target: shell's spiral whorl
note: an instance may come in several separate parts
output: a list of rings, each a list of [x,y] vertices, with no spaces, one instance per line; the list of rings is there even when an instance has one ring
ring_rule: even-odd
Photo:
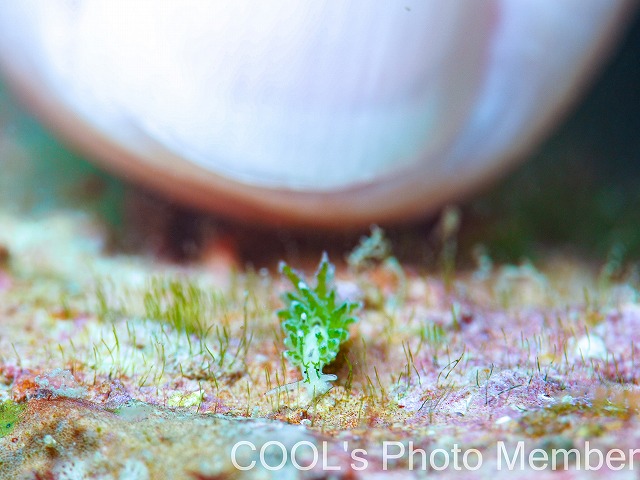
[[[111,170],[162,191],[183,202],[250,221],[333,227],[350,227],[413,217],[432,211],[490,181],[531,146],[560,118],[616,35],[632,2],[625,0],[486,0],[477,2],[426,0],[372,4],[368,1],[295,3],[282,0],[213,2],[167,0],[162,2],[0,0],[0,67],[9,83],[54,130]]]

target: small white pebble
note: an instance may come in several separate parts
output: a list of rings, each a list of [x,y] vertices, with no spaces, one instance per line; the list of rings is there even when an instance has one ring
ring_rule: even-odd
[[[57,443],[53,436],[48,434],[43,437],[43,442],[46,447],[55,447]]]
[[[606,360],[608,354],[606,346],[602,338],[593,334],[582,336],[576,343],[574,350],[574,354],[576,358],[586,358]]]
[[[310,419],[303,419],[300,421],[300,425],[307,427],[311,426],[312,423]]]
[[[512,421],[512,418],[508,416],[505,415],[496,420],[495,424],[497,425],[501,425],[509,422]]]

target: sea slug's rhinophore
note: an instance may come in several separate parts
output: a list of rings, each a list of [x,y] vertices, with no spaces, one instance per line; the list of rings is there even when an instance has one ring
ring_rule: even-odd
[[[152,1],[95,0],[0,0],[0,67],[8,81],[50,127],[111,170],[166,193],[183,202],[251,221],[341,227],[404,219],[426,213],[469,192],[500,174],[556,122],[604,54],[633,3],[625,0],[408,0],[403,2],[250,0],[216,1],[174,0]]]

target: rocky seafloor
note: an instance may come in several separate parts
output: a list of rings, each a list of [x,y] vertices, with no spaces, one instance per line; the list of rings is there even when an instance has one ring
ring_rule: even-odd
[[[268,394],[271,389],[300,379],[300,373],[283,359],[283,335],[275,312],[282,307],[280,296],[288,287],[275,270],[238,270],[227,249],[208,248],[207,262],[175,263],[148,256],[105,253],[101,225],[76,213],[64,212],[36,220],[3,214],[1,240],[6,255],[0,275],[0,389],[2,424],[0,443],[0,476],[8,478],[150,478],[335,477],[436,475],[467,477],[469,471],[489,476],[569,478],[603,474],[603,469],[634,479],[640,456],[638,433],[640,306],[632,281],[603,278],[602,271],[567,256],[548,257],[534,265],[488,265],[466,270],[422,272],[401,264],[373,263],[357,268],[340,261],[335,284],[338,294],[365,304],[337,360],[325,370],[338,376],[333,389],[312,402],[294,389]],[[185,322],[179,325],[171,317],[178,314]]]

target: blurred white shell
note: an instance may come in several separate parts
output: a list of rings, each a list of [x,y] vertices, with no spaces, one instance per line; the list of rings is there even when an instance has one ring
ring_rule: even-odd
[[[10,82],[54,129],[113,170],[191,204],[253,221],[346,227],[406,218],[426,213],[488,181],[531,146],[561,114],[608,43],[630,2],[623,0],[412,0],[404,2],[247,0],[211,1],[169,0],[0,0],[0,66]]]

